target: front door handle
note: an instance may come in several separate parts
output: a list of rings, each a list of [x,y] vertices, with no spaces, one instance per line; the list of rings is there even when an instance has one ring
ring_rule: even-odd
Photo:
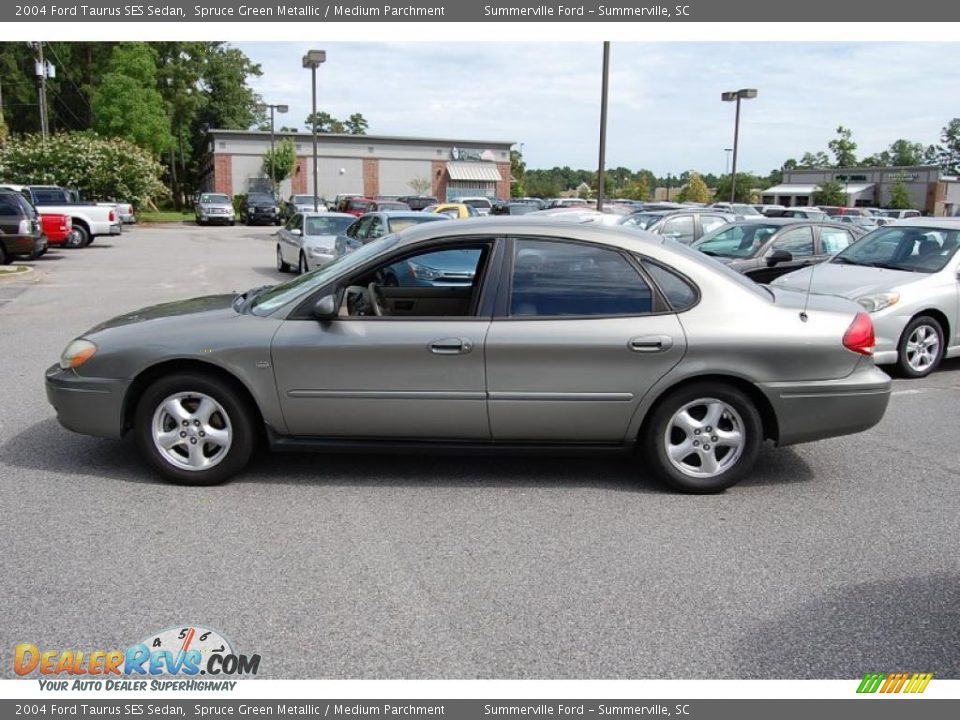
[[[443,355],[453,355],[469,353],[472,349],[473,345],[469,339],[452,337],[454,338],[443,338],[432,341],[428,346],[431,353]]]
[[[628,342],[628,346],[631,351],[643,353],[649,353],[662,352],[667,350],[673,346],[673,341],[672,337],[665,335],[657,335],[653,336],[642,336],[633,338]]]

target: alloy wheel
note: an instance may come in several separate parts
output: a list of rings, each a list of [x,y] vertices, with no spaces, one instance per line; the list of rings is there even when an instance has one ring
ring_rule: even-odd
[[[905,348],[907,364],[916,372],[922,373],[928,370],[938,359],[940,347],[940,339],[937,330],[929,325],[921,324],[916,327],[907,339]]]
[[[151,429],[154,445],[162,458],[174,467],[189,471],[206,470],[218,464],[227,456],[234,438],[230,419],[223,406],[211,397],[200,392],[181,392],[168,396],[154,411]]]
[[[743,452],[746,442],[744,422],[738,412],[728,403],[715,398],[701,398],[685,404],[673,415],[667,425],[664,437],[666,456],[673,467],[688,477],[706,479],[720,475],[736,464]]]

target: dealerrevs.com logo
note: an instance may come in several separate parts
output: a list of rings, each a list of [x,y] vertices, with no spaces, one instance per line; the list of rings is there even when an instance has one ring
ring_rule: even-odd
[[[228,678],[257,675],[262,657],[258,654],[237,654],[229,641],[216,631],[198,626],[183,625],[152,634],[123,650],[79,649],[42,649],[35,644],[23,643],[16,646],[14,656],[14,672],[20,677],[37,676],[43,690],[232,690],[237,681]]]

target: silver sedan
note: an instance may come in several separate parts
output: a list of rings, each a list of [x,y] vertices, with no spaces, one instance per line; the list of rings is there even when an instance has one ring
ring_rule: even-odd
[[[750,473],[764,439],[783,446],[865,430],[880,421],[889,400],[890,379],[873,364],[873,328],[867,314],[850,300],[765,289],[695,250],[636,231],[526,218],[429,223],[373,241],[319,269],[281,285],[146,308],[98,325],[71,342],[46,375],[47,394],[63,426],[78,432],[115,439],[132,432],[145,459],[168,480],[196,486],[224,481],[244,468],[259,440],[276,450],[430,451],[538,450],[545,452],[638,453],[638,467],[683,492],[720,492]],[[417,278],[418,268],[444,266],[470,258],[469,282],[442,287]],[[405,262],[411,269],[411,283],[386,284],[385,271]]]
[[[355,216],[344,213],[312,212],[295,213],[277,233],[276,258],[278,271],[283,272],[294,270],[301,274],[322,266],[328,263],[334,258],[337,236],[343,232],[356,220]]]
[[[933,371],[943,359],[960,355],[960,254],[956,251],[960,245],[960,222],[952,219],[919,219],[899,220],[874,231],[839,253],[828,263],[788,274],[772,282],[773,286],[840,296],[856,301],[871,314],[877,337],[875,360],[880,365],[896,365],[900,373],[908,377],[923,377]]]

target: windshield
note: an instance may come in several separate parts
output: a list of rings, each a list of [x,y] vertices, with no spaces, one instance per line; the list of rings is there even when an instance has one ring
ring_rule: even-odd
[[[308,204],[312,206],[314,198],[312,195],[294,195],[291,200],[292,204],[299,205],[301,204],[306,205]]]
[[[917,227],[883,227],[865,236],[835,256],[831,262],[842,264],[852,264],[923,273],[933,273],[942,270],[954,255],[960,242],[960,229],[936,229]]]
[[[746,223],[727,226],[705,236],[698,242],[693,245],[694,248],[708,255],[732,258],[749,258],[756,254],[773,234],[780,228],[776,225],[770,225],[762,223]]]
[[[378,210],[383,211],[406,211],[410,210],[409,205],[399,202],[380,202],[378,205]]]
[[[288,282],[273,287],[257,296],[249,308],[253,314],[262,316],[270,313],[289,302],[305,295],[330,282],[333,278],[361,265],[372,257],[393,247],[398,241],[397,235],[389,235],[365,244],[353,252],[339,257],[323,267],[302,275]]]
[[[274,198],[268,194],[258,193],[252,193],[248,195],[248,203],[274,203]]]
[[[345,217],[310,216],[305,218],[305,235],[336,235],[345,231],[348,226],[357,220],[353,216]]]
[[[733,204],[732,207],[733,212],[740,215],[748,216],[758,216],[761,214],[753,206],[744,204]]]
[[[647,229],[655,223],[663,218],[663,214],[649,213],[635,213],[626,216],[621,220],[619,224],[629,227],[637,227],[643,229]]]
[[[477,208],[491,208],[491,204],[489,200],[481,198],[473,198],[471,199],[463,199],[462,202],[467,205]]]
[[[221,194],[202,194],[200,200],[200,204],[230,204],[230,200],[227,195]]]

